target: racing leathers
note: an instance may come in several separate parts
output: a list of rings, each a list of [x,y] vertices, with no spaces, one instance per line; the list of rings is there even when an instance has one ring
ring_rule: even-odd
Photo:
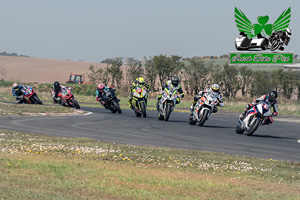
[[[111,89],[115,91],[114,87],[110,86],[112,87],[105,86],[105,87],[101,89],[99,87],[96,91],[96,100],[100,102],[102,106],[106,107],[105,108],[107,107],[106,102],[106,96],[104,94],[104,90],[107,89]]]
[[[137,80],[133,82],[130,88],[130,93],[128,99],[128,103],[130,108],[132,108],[132,100],[133,90],[134,90],[136,86],[145,87],[146,87],[147,94],[149,91],[150,93],[150,87],[145,81],[144,84],[139,83],[139,81]],[[145,99],[145,103],[147,106],[147,99]]]
[[[25,100],[23,99],[24,97],[24,92],[25,86],[23,85],[17,85],[17,86],[12,88],[12,94],[16,99],[17,103],[21,103]]]
[[[171,80],[169,80],[165,83],[164,83],[159,92],[157,96],[157,110],[159,110],[159,102],[164,92],[164,89],[167,88],[175,90],[179,93],[182,98],[184,97],[184,93],[180,84],[176,85],[178,86],[173,85]],[[176,102],[176,104],[179,104],[180,102],[180,97],[177,97]]]
[[[60,105],[61,99],[60,95],[61,91],[66,87],[62,85],[60,85],[60,89],[59,90],[55,90],[54,86],[52,86],[51,97],[52,95],[53,103],[59,103]]]
[[[193,114],[194,110],[194,108],[197,102],[201,97],[207,93],[212,92],[213,92],[211,88],[206,88],[208,89],[204,89],[204,90],[199,92],[198,95],[194,96],[194,100],[192,104],[191,105],[190,109],[191,111],[191,115]],[[213,113],[216,113],[218,110],[217,106],[223,107],[224,105],[222,98],[221,92],[219,90],[217,93],[217,99],[218,103],[213,109]]]
[[[260,97],[261,98],[256,99],[251,103],[247,104],[247,105],[244,112],[239,116],[242,120],[245,117],[247,112],[254,106],[261,101],[269,102],[272,108],[273,108],[273,112],[272,114],[273,116],[277,116],[278,114],[278,104],[277,100],[270,101],[269,99],[269,95],[264,95]],[[273,118],[271,117],[267,117],[265,120],[264,124],[269,124],[273,123]]]

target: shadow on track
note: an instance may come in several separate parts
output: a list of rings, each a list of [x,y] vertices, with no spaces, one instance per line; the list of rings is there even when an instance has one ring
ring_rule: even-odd
[[[297,138],[285,137],[274,136],[268,135],[253,135],[250,137],[255,137],[260,138],[258,137],[263,138],[270,138],[281,139],[285,139],[298,140]]]

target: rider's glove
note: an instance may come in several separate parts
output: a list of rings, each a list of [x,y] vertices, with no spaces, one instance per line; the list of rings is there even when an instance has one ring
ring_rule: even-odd
[[[184,94],[181,94],[180,97],[183,98],[184,96]]]
[[[224,103],[222,102],[217,104],[221,107],[225,106],[224,105]]]
[[[146,92],[149,93],[150,91],[150,89],[147,89]]]

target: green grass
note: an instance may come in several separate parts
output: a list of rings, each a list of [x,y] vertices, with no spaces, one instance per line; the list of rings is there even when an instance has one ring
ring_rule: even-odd
[[[258,199],[300,199],[300,162],[286,162],[270,159],[264,160],[247,157],[238,157],[225,154],[177,149],[157,148],[145,146],[136,146],[106,143],[89,139],[53,137],[0,130],[0,193],[1,199],[143,199]]]

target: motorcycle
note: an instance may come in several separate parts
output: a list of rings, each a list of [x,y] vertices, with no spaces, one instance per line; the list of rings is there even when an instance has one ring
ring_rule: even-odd
[[[190,116],[189,123],[191,125],[195,125],[198,121],[198,125],[201,126],[202,126],[209,117],[213,111],[214,107],[218,105],[217,94],[211,93],[213,92],[207,92],[209,93],[205,93],[197,102],[194,108],[194,110],[192,116]]]
[[[33,87],[29,86],[24,86],[24,88],[22,90],[24,96],[23,97],[23,101],[22,101],[23,103],[34,104],[38,104],[42,105],[43,104],[39,98],[38,97],[36,93],[34,92]]]
[[[249,136],[251,136],[257,129],[260,123],[263,124],[265,124],[265,119],[266,121],[268,117],[272,117],[271,109],[271,105],[267,102],[263,101],[261,101],[255,105],[247,112],[245,117],[243,119],[239,119],[238,123],[236,127],[236,132],[237,134],[241,134],[245,132],[246,130],[246,135]]]
[[[69,107],[75,107],[76,109],[80,109],[80,107],[78,103],[75,99],[75,98],[72,93],[71,88],[63,88],[61,92],[59,94],[60,99],[61,97],[60,103],[62,106]]]
[[[104,89],[103,100],[105,102],[100,102],[103,106],[104,104],[105,109],[111,110],[112,113],[116,113],[117,112],[121,114],[122,112],[119,105],[119,99],[117,99],[114,89],[108,87]]]
[[[177,90],[171,89],[170,90],[167,86],[164,90],[163,94],[159,102],[158,109],[158,114],[159,112],[158,119],[161,120],[168,121],[170,115],[174,108],[176,104],[176,99],[179,97],[181,97],[181,95],[177,95]]]
[[[147,116],[146,111],[147,102],[148,94],[143,88],[144,87],[136,86],[134,90],[133,89],[132,100],[132,104],[131,102],[134,111],[137,117],[141,117],[143,115],[144,119]]]

